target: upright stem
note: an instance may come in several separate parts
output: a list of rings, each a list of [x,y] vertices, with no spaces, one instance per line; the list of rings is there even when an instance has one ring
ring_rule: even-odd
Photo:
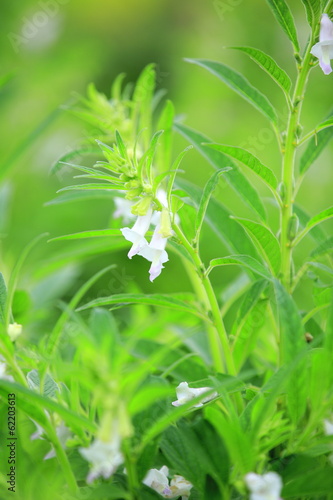
[[[192,258],[193,265],[187,265],[188,272],[199,298],[205,306],[207,318],[208,337],[214,368],[220,372],[226,372],[232,375],[236,375],[236,370],[229,344],[228,338],[215,294],[214,290],[208,276],[206,274],[206,270],[197,250],[192,247],[179,227],[175,225],[174,229],[181,242]]]
[[[281,214],[281,278],[283,283],[289,291],[291,287],[292,246],[292,239],[289,233],[290,221],[293,214],[294,192],[295,157],[297,146],[298,131],[300,114],[308,77],[311,67],[310,62],[312,57],[310,51],[317,31],[313,32],[305,53],[302,63],[298,68],[298,73],[292,103],[292,108],[289,115],[287,128],[282,171],[282,181],[284,189],[283,200],[283,204]]]

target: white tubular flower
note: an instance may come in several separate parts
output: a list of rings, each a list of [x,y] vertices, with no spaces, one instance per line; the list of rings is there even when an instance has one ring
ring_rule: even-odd
[[[89,484],[97,478],[101,476],[105,479],[107,479],[115,472],[119,465],[123,463],[124,459],[120,449],[121,442],[119,434],[115,434],[109,442],[104,442],[99,439],[95,439],[93,443],[87,448],[80,448],[79,451],[82,456],[91,464],[91,468],[86,480],[88,484]]]
[[[59,440],[59,442],[62,448],[65,449],[67,440],[71,438],[72,434],[69,428],[62,422],[56,426],[56,434]],[[43,428],[36,421],[32,420],[36,427],[36,431],[30,436],[30,440],[40,439],[44,440],[44,436],[45,432]],[[47,460],[52,458],[56,456],[53,446],[50,451],[44,456],[43,460]],[[49,414],[45,409],[45,413],[48,419],[51,419]]]
[[[193,485],[183,477],[179,475],[174,475],[174,476],[170,483],[170,488],[173,496],[177,498],[177,497],[182,496],[182,500],[186,500],[189,498],[190,494],[190,490],[192,489]],[[172,498],[174,497],[169,497]]]
[[[70,429],[63,424],[65,423],[61,423],[60,425],[56,427],[56,434],[59,440],[59,442],[62,448],[65,449],[67,440],[71,438],[72,436]],[[56,453],[53,447],[52,447],[50,451],[44,456],[44,460],[47,460],[52,458],[56,456]]]
[[[160,494],[166,498],[165,495],[171,495],[171,490],[169,486],[169,481],[167,476],[168,476],[169,471],[168,467],[164,466],[160,470],[156,469],[150,469],[147,474],[143,480],[143,484],[144,484],[153,489]]]
[[[139,215],[134,225],[131,229],[127,227],[121,229],[121,231],[126,240],[130,241],[133,244],[127,256],[131,259],[135,255],[139,253],[141,249],[145,247],[149,244],[145,238],[145,235],[149,228],[151,220],[152,212],[151,206],[145,215]]]
[[[333,424],[332,422],[328,420],[324,420],[324,431],[327,436],[329,436],[333,435]]]
[[[116,210],[114,211],[113,215],[113,219],[122,218],[124,223],[128,223],[135,218],[135,217],[131,211],[132,206],[134,205],[133,201],[129,200],[125,198],[118,197],[114,197],[113,200],[114,201]]]
[[[273,472],[268,473],[263,475],[259,475],[254,473],[250,473],[245,476],[245,482],[250,491],[250,500],[281,500],[280,495],[282,488],[282,482],[281,478],[277,473]]]
[[[319,42],[313,46],[310,53],[319,59],[319,64],[325,75],[331,74],[332,70],[330,60],[333,59],[333,24],[328,15],[326,13],[321,16],[321,25],[319,38]]]
[[[192,489],[193,485],[183,477],[178,475],[174,476],[169,485],[168,473],[169,475],[169,470],[167,466],[164,466],[160,469],[150,469],[145,477],[143,481],[144,484],[153,489],[163,497],[168,499],[179,498],[179,496],[182,496],[182,500],[186,500],[189,498],[191,487]]]
[[[189,388],[187,382],[181,382],[176,389],[177,399],[176,401],[172,402],[172,406],[180,406],[185,404],[195,398],[208,392],[212,390],[212,387],[194,388]],[[193,406],[196,408],[202,407],[204,403],[208,402],[218,396],[218,394],[216,391],[201,399],[200,402]]]
[[[13,342],[21,335],[22,331],[22,325],[15,323],[8,325],[8,330],[7,330],[11,341]]]
[[[0,379],[2,380],[6,380],[12,382],[14,382],[14,380],[12,376],[7,374],[6,372],[7,370],[7,366],[5,362],[2,361],[4,361],[4,357],[3,359],[1,355],[0,357]]]
[[[169,260],[168,255],[165,249],[167,242],[168,238],[163,237],[160,233],[160,227],[161,229],[160,222],[156,227],[153,234],[151,242],[145,246],[139,251],[139,255],[144,257],[147,260],[152,263],[149,270],[150,276],[150,281],[153,282],[155,278],[159,276],[164,268],[163,264]]]

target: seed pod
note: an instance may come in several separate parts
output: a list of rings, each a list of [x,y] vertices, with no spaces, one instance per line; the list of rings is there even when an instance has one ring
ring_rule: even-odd
[[[283,182],[281,182],[278,186],[277,191],[281,198],[282,202],[284,202],[286,195],[286,191],[285,186]]]
[[[299,220],[296,214],[293,214],[290,218],[288,224],[287,234],[289,241],[293,241],[295,238],[297,234],[299,225]]]

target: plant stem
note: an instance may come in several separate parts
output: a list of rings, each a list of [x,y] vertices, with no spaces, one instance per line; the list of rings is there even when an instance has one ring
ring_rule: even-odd
[[[290,292],[291,284],[292,247],[292,243],[288,235],[290,220],[293,214],[294,192],[295,156],[298,145],[297,139],[300,115],[309,73],[312,66],[310,64],[312,56],[310,51],[319,28],[318,26],[312,33],[302,62],[298,69],[298,74],[292,101],[293,105],[289,115],[287,128],[282,170],[282,181],[285,191],[281,215],[281,281]]]
[[[228,338],[213,287],[206,273],[206,270],[197,250],[193,248],[179,227],[175,225],[174,229],[176,234],[185,248],[188,252],[192,259],[193,265],[185,264],[191,280],[200,300],[202,300],[206,310],[208,330],[208,338],[215,371],[230,373],[232,375],[236,375],[236,371],[229,344]]]

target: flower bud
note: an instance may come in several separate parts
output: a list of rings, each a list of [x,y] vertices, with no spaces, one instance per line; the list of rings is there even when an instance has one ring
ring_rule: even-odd
[[[167,208],[163,207],[161,215],[161,220],[160,218],[161,223],[160,227],[159,234],[161,234],[163,238],[167,238],[172,236],[172,232],[170,216],[169,212]]]
[[[142,198],[132,207],[131,212],[135,215],[142,216],[146,215],[152,204],[152,197],[150,196],[146,196]]]

